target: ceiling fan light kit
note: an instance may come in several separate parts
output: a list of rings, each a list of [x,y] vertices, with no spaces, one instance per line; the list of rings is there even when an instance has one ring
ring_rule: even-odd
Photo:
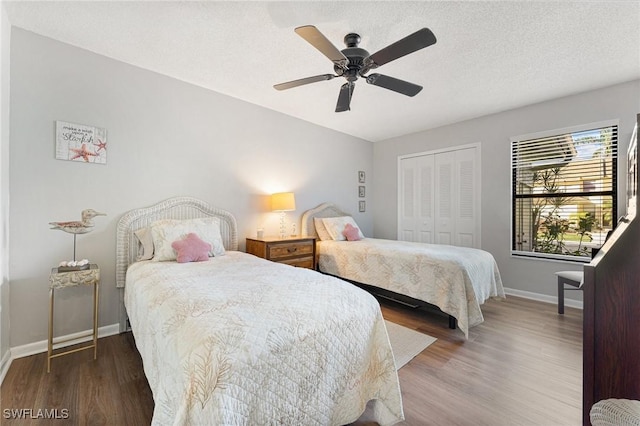
[[[333,62],[335,75],[331,74],[324,74],[273,85],[276,90],[284,90],[308,84],[332,79],[336,77],[343,77],[348,81],[341,86],[335,112],[349,111],[356,80],[361,76],[369,84],[380,87],[411,97],[416,95],[422,90],[422,86],[392,77],[376,73],[366,75],[370,70],[375,69],[385,64],[436,43],[436,36],[427,28],[423,28],[404,38],[370,55],[365,49],[358,47],[361,37],[355,33],[349,33],[343,38],[346,48],[340,51],[314,26],[309,25],[296,28],[295,32]]]

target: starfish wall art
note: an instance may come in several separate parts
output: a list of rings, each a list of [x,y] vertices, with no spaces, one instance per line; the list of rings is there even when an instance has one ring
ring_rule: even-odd
[[[106,164],[107,154],[107,148],[106,129],[90,126],[59,121],[56,121],[56,159],[75,161],[90,163]]]

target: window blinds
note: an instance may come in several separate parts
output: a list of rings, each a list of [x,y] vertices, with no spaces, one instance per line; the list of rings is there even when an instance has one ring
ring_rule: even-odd
[[[512,201],[513,223],[512,248],[513,252],[540,253],[586,257],[590,255],[590,248],[597,248],[604,242],[601,236],[614,225],[616,216],[617,165],[617,124],[598,127],[589,127],[532,138],[525,137],[512,140]]]

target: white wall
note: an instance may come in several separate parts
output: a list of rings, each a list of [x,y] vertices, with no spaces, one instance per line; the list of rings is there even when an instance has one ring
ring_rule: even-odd
[[[380,142],[374,144],[374,161],[373,200],[376,207],[374,214],[374,236],[381,238],[396,239],[397,219],[397,156],[402,155],[479,142],[481,146],[482,179],[482,248],[493,254],[499,266],[505,287],[518,290],[552,296],[556,296],[556,281],[553,272],[561,270],[577,270],[581,268],[580,264],[516,258],[510,256],[510,178],[510,137],[539,131],[550,130],[611,119],[619,119],[619,186],[619,216],[625,213],[626,151],[635,121],[635,116],[640,110],[640,80],[631,82],[512,110]],[[582,297],[576,292],[568,292],[567,298]]]
[[[10,322],[9,260],[9,143],[10,134],[9,129],[9,92],[10,42],[11,28],[5,10],[5,6],[3,2],[0,6],[0,46],[1,51],[0,64],[0,198],[0,330],[0,383],[4,368],[3,361],[7,362],[9,358],[10,340],[9,328]]]
[[[85,257],[101,266],[100,326],[117,323],[118,296],[115,286],[115,230],[118,219],[129,209],[150,205],[173,196],[186,195],[200,198],[217,207],[231,211],[237,217],[242,250],[245,236],[254,236],[257,227],[264,226],[267,234],[277,234],[278,216],[265,210],[266,193],[291,190],[296,193],[297,211],[288,213],[288,219],[298,221],[303,211],[325,201],[333,201],[354,214],[366,232],[372,233],[372,213],[357,214],[357,171],[372,172],[372,143],[304,122],[275,112],[73,47],[14,27],[11,42],[11,207],[10,211],[11,347],[47,339],[48,271],[61,260],[71,258],[73,239],[70,234],[50,229],[47,222],[78,219],[81,209],[93,208],[109,215],[95,219],[95,231],[78,237],[78,257]],[[105,127],[108,132],[108,156],[106,165],[101,165],[55,160],[55,120]],[[90,328],[90,289],[72,288],[57,292],[56,334],[66,334]]]

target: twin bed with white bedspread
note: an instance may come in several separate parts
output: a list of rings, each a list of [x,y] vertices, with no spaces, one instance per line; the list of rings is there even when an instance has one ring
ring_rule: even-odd
[[[182,197],[169,200],[148,208],[132,210],[121,218],[118,225],[117,269],[118,287],[124,287],[124,303],[155,403],[152,424],[237,425],[343,425],[357,420],[366,409],[380,425],[392,424],[403,419],[400,390],[392,352],[378,302],[366,292],[341,280],[309,270],[271,262],[237,251],[235,219],[228,213],[191,198]],[[218,217],[225,253],[202,262],[183,263],[148,260],[135,262],[139,247],[134,232],[161,219],[191,219],[201,217]]]
[[[479,324],[484,321],[480,305],[492,297],[504,298],[505,294],[496,262],[491,254],[480,249],[369,238],[354,241],[326,239],[318,241],[317,247],[319,271],[354,282],[389,290],[438,307],[441,311],[454,317],[460,329],[468,339],[469,328]],[[319,237],[316,227],[317,219],[344,217],[349,215],[330,203],[325,203],[304,213],[302,217],[302,235]]]

